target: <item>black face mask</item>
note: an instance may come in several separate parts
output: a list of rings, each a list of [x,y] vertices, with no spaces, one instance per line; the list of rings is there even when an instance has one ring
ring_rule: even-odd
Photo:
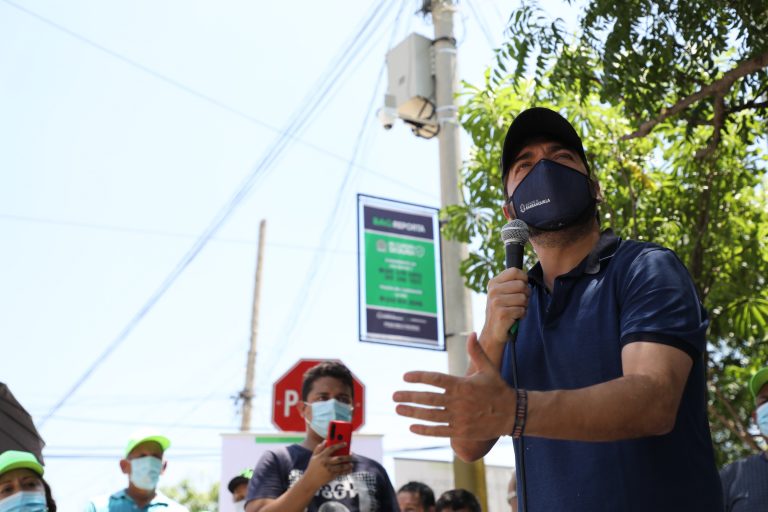
[[[596,202],[590,178],[577,170],[546,159],[541,159],[516,188],[509,200],[516,217],[532,227],[544,231],[553,231],[563,229],[578,223],[590,212],[594,213]]]

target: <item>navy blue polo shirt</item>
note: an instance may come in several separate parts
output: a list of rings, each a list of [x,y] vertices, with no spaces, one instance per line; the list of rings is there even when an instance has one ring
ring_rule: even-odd
[[[612,442],[583,442],[555,440],[526,436],[524,441],[529,512],[664,511],[723,511],[720,481],[715,462],[706,411],[705,370],[702,357],[708,320],[687,270],[672,251],[654,244],[620,239],[607,229],[591,253],[574,270],[556,278],[551,294],[544,286],[542,270],[538,263],[529,273],[531,292],[527,314],[520,324],[516,347],[520,388],[531,390],[578,389],[622,377],[621,351],[625,345],[637,341],[657,342],[678,348],[692,357],[693,365],[684,390],[674,429],[666,435]],[[507,349],[502,364],[502,375],[512,385],[510,353]]]

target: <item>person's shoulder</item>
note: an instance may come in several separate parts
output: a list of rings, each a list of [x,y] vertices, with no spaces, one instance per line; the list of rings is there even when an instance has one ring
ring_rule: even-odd
[[[110,501],[122,499],[125,495],[125,490],[122,489],[111,494],[98,495],[90,499],[90,500],[85,507],[85,512],[108,512],[110,503]]]
[[[156,501],[159,503],[163,503],[167,506],[163,509],[167,512],[189,512],[188,508],[180,503],[164,494],[159,491],[157,491],[155,502]]]
[[[613,257],[618,263],[618,267],[638,272],[649,272],[664,270],[670,271],[674,274],[679,274],[683,275],[687,273],[687,269],[673,249],[651,242],[628,239],[622,241]]]
[[[676,254],[672,249],[653,242],[630,239],[622,239],[615,253],[615,257],[634,259],[640,256],[647,256],[672,257],[677,258]]]
[[[358,465],[365,468],[374,468],[379,471],[385,475],[387,475],[386,471],[381,463],[371,458],[352,452],[353,459]]]
[[[742,467],[755,465],[762,464],[768,464],[768,460],[763,453],[758,453],[756,454],[752,454],[742,458],[734,461],[731,463],[724,466],[721,470],[721,474],[725,472],[730,472],[735,471]]]
[[[261,454],[260,459],[263,460],[267,459],[271,460],[288,458],[292,459],[300,456],[309,450],[297,444],[290,444],[292,445],[280,446],[267,449]]]

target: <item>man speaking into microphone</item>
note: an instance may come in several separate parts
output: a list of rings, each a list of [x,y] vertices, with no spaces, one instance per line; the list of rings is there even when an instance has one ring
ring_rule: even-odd
[[[394,394],[398,414],[417,420],[410,430],[421,435],[449,437],[455,453],[467,462],[483,457],[501,436],[510,435],[523,440],[524,468],[517,452],[519,492],[521,510],[585,512],[606,511],[723,511],[722,495],[707,418],[704,354],[708,320],[687,270],[672,251],[654,244],[620,239],[609,229],[601,232],[596,209],[601,198],[599,185],[589,167],[581,139],[566,119],[548,108],[531,108],[519,114],[508,129],[502,152],[502,182],[505,192],[504,215],[528,224],[530,240],[538,261],[528,273],[511,266],[489,282],[484,326],[479,337],[472,333],[467,343],[470,365],[466,377],[416,371],[405,374],[405,382],[433,385],[438,391],[399,391]],[[517,389],[513,386],[513,354],[516,359]]]

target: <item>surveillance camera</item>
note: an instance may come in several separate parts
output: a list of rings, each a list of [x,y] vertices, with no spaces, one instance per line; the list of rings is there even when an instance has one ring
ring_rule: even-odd
[[[389,107],[383,107],[378,110],[377,115],[379,121],[383,127],[387,130],[392,128],[394,123],[397,119],[397,115],[395,110]]]

